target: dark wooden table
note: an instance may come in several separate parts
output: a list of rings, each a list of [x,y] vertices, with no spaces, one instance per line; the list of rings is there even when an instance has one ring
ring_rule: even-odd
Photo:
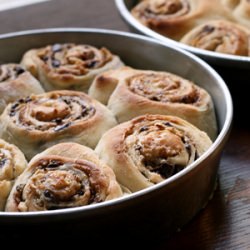
[[[156,244],[150,249],[250,249],[250,127],[248,122],[250,114],[249,96],[250,84],[250,73],[245,70],[241,70],[215,67],[225,80],[231,92],[234,103],[234,123],[231,135],[223,153],[219,170],[219,184],[214,196],[205,209],[200,212],[194,219],[179,232],[167,239],[155,240]],[[30,29],[60,27],[85,27],[104,28],[131,32],[126,24],[119,15],[113,0],[53,0],[51,1],[9,10],[0,13],[0,33],[5,33]],[[142,243],[141,248],[147,245]]]

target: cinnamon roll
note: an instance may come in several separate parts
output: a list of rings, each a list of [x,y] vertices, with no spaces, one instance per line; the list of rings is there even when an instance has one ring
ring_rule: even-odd
[[[111,112],[105,106],[81,92],[65,90],[48,92],[40,95],[33,95],[19,100],[7,106],[0,118],[0,136],[7,141],[16,145],[22,150],[27,158],[30,159],[36,154],[51,146],[60,142],[70,141],[79,143],[94,148],[103,133],[110,128],[116,125],[116,120]]]
[[[39,94],[44,92],[44,91],[40,84],[31,74],[18,64],[11,63],[7,64],[4,64],[0,65],[0,115],[4,109],[7,105],[9,103],[15,101],[20,98],[23,97],[27,96],[31,94]]]
[[[94,80],[89,89],[88,94],[88,95],[97,100],[105,105],[107,105],[110,97],[113,92],[117,86],[119,82],[119,79],[124,78],[126,77],[132,68],[127,66],[123,66],[118,69],[114,70],[110,70],[102,73],[97,76]]]
[[[6,204],[6,211],[26,212],[33,211],[42,211],[83,206],[98,203],[117,198],[123,195],[121,188],[117,182],[114,174],[111,168],[99,160],[97,155],[90,148],[74,143],[62,143],[54,146],[37,155],[29,162],[28,166],[18,179],[13,187]]]
[[[65,89],[82,91],[86,92],[88,89],[94,77],[98,74],[109,69],[120,67],[123,63],[118,56],[113,54],[106,48],[97,48],[93,46],[85,44],[80,44],[67,43],[63,44],[56,44],[36,49],[32,49],[26,52],[23,57],[20,63],[36,77],[38,78],[43,85],[44,89],[48,91],[52,90]]]
[[[228,21],[222,20],[213,20],[215,21],[210,21],[199,26],[195,28],[186,34],[180,41],[191,46],[203,49],[221,53],[236,55],[245,56],[249,56],[250,54],[249,46],[250,42],[250,31],[246,28],[242,26]]]
[[[222,2],[232,13],[237,22],[246,26],[249,28],[250,28],[250,1],[248,0],[222,0]]]
[[[140,190],[161,182],[177,173],[187,167],[205,152],[209,148],[212,143],[207,134],[201,131],[197,128],[186,121],[180,118],[172,116],[154,115],[144,115],[127,122],[120,124],[106,132],[101,139],[96,147],[96,151],[102,160],[108,164],[114,171],[119,182],[133,192]]]
[[[108,102],[108,107],[115,115],[119,123],[130,120],[130,119],[140,115],[149,114],[153,114],[174,115],[182,118],[190,122],[202,130],[208,133],[211,139],[215,139],[217,132],[217,127],[215,113],[212,99],[208,92],[203,89],[192,82],[179,76],[166,72],[143,70],[138,70],[126,67],[119,69],[115,72],[111,72],[110,76],[105,75],[106,86],[113,77],[118,83]],[[101,92],[105,93],[104,87]]]
[[[5,141],[1,139],[0,140],[0,211],[4,210],[5,204],[12,187],[12,186],[16,179],[23,171],[26,168],[27,164],[26,160],[22,152],[14,145],[10,144]]]
[[[173,39],[178,40],[187,32],[191,29],[207,20],[210,20],[211,18],[226,17],[231,19],[231,13],[226,8],[222,8],[218,0],[155,0],[145,0],[140,2],[131,10],[131,14],[140,22],[144,25],[153,30],[159,33]]]

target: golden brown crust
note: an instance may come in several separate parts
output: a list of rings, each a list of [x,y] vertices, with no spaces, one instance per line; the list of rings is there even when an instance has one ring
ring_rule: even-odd
[[[27,168],[18,179],[15,184],[8,199],[6,206],[6,211],[16,211],[20,212],[49,210],[82,206],[101,202],[117,198],[123,195],[121,188],[116,181],[114,173],[109,167],[99,160],[97,155],[91,149],[75,143],[62,143],[54,146],[35,156],[30,162]]]
[[[213,104],[211,97],[203,88],[201,88],[190,81],[179,76],[166,72],[143,70],[138,70],[126,67],[110,72],[110,77],[108,77],[109,73],[106,73],[106,79],[117,79],[118,84],[111,96],[108,102],[108,108],[114,113],[117,118],[118,122],[123,122],[140,115],[149,114],[156,114],[173,115],[178,116],[190,122],[202,130],[208,133],[211,138],[215,139],[217,132],[217,128]],[[101,92],[105,92],[104,87]],[[97,88],[95,92],[99,92]]]
[[[228,8],[238,23],[244,25],[249,28],[250,28],[250,1],[248,0],[221,0],[222,4],[227,8]]]
[[[212,51],[217,52],[228,54],[244,56],[250,56],[250,51],[249,47],[250,43],[250,31],[244,27],[234,23],[228,21],[222,20],[217,20],[215,21],[211,21],[203,24],[195,28],[185,35],[181,40],[183,43],[199,48]]]
[[[111,75],[113,71],[107,71],[97,76],[94,80],[92,84],[89,89],[88,94],[93,98],[99,101],[105,105],[107,105],[108,101],[109,98],[112,93],[116,87],[118,83],[117,79],[111,76]]]
[[[234,18],[231,15],[230,11],[225,8],[216,0],[150,0],[146,0],[140,2],[133,8],[131,12],[133,16],[146,26],[168,37],[173,39],[178,40],[187,32],[196,26],[208,20],[224,17],[230,19],[230,20]]]
[[[189,45],[203,49],[223,53],[244,56],[249,56],[250,3],[248,0],[175,0],[145,0],[143,1],[139,1],[131,11],[131,14],[144,25],[153,30],[165,36],[178,41],[183,42]],[[218,35],[212,37],[212,42],[210,42],[211,38],[211,33],[208,37],[207,41],[203,38],[205,33],[210,33],[212,28],[206,28],[213,26],[217,22],[225,22],[225,24],[220,24],[222,31],[220,30],[216,33],[222,33],[221,37]],[[204,28],[198,39],[193,38],[194,34],[197,33],[200,28]],[[219,43],[231,43],[234,45],[219,46],[215,46]],[[230,40],[225,42],[221,42],[221,40]],[[211,32],[214,34],[217,32]]]
[[[1,137],[21,148],[28,159],[30,159],[36,154],[57,143],[68,141],[77,142],[94,148],[103,133],[110,128],[116,125],[116,121],[113,115],[105,106],[81,92],[64,90],[59,91],[54,91],[39,95],[33,95],[9,105],[0,118],[0,133]]]
[[[23,172],[27,165],[26,159],[25,158],[22,152],[14,145],[10,144],[5,141],[1,139],[0,140],[0,211],[4,210],[5,204],[13,184],[17,177]]]
[[[95,78],[89,90],[88,94],[93,98],[97,100],[106,105],[107,105],[109,99],[114,90],[117,86],[120,78],[123,78],[127,76],[129,71],[132,67],[124,66],[118,69],[112,70],[107,71],[100,74]]]
[[[87,92],[88,89],[93,79],[97,74],[110,69],[119,67],[123,64],[118,56],[113,54],[107,48],[97,48],[93,46],[82,44],[64,43],[66,44],[59,44],[49,45],[45,47],[27,51],[23,56],[21,63],[35,76],[40,80],[46,90],[66,89],[83,91]]]
[[[27,71],[18,64],[10,63],[8,64],[4,64],[0,65],[0,114],[1,114],[8,103],[13,102],[22,97],[25,97],[31,94],[39,94],[44,92],[44,91],[39,82]]]
[[[132,120],[118,125],[105,133],[97,145],[96,150],[102,160],[106,162],[114,171],[119,182],[133,192],[151,186],[168,178],[185,168],[194,161],[208,149],[212,143],[208,136],[203,132],[181,118],[171,116],[155,115],[144,115],[136,118]]]

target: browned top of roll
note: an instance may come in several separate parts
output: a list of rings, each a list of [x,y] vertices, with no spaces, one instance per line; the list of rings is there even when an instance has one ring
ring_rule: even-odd
[[[173,74],[168,73],[156,72],[155,73],[151,72],[145,72],[141,73],[138,73],[127,79],[127,83],[131,91],[139,95],[147,98],[154,101],[166,102],[170,102],[174,103],[176,102],[190,104],[199,105],[199,88],[189,81],[183,78]]]
[[[234,23],[223,20],[218,20],[214,21],[210,21],[199,26],[192,30],[184,36],[181,40],[181,42],[185,43],[194,47],[217,52],[236,55],[246,56],[250,55],[249,47],[250,41],[250,31],[245,28],[245,27],[238,25]]]
[[[109,183],[106,181],[107,177],[102,173],[102,169],[98,167],[94,164],[88,161],[78,159],[76,160],[68,158],[56,156],[44,156],[31,164],[29,167],[29,177],[26,181],[26,183],[20,182],[20,184],[15,187],[14,197],[13,198],[17,205],[17,211],[28,211],[49,210],[87,205],[104,201],[106,199],[107,191],[109,187]]]
[[[65,74],[69,73],[74,75],[79,76],[86,74],[91,69],[98,69],[104,65],[108,62],[112,60],[112,54],[108,49],[104,48],[99,49],[93,46],[89,45],[78,45],[71,43],[66,43],[64,44],[59,44],[49,45],[44,48],[38,49],[37,54],[38,58],[43,62],[45,66],[48,70],[51,68],[56,72],[60,74]]]
[[[9,109],[9,115],[12,120],[16,125],[20,127],[24,127],[29,130],[50,131],[58,132],[65,129],[70,126],[73,122],[77,123],[88,119],[92,117],[95,113],[95,108],[90,99],[86,94],[80,92],[74,91],[69,91],[64,90],[60,91],[54,91],[39,95],[32,95],[29,97],[20,99],[16,102],[11,105]]]

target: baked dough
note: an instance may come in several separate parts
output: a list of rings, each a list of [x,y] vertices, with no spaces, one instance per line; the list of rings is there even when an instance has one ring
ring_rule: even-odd
[[[44,92],[44,91],[39,82],[27,71],[20,65],[12,63],[8,63],[10,64],[1,64],[0,67],[0,114],[1,114],[8,103],[15,101],[21,97],[25,97],[31,94],[39,94]]]
[[[229,9],[223,7],[218,0],[145,0],[140,2],[131,10],[131,14],[140,22],[144,25],[153,30],[163,35],[176,40],[179,40],[183,35],[196,26],[208,20],[222,18],[222,17],[226,18],[230,20],[234,20],[234,19]]]
[[[167,37],[197,48],[213,51],[220,53],[244,56],[250,56],[249,48],[250,26],[250,1],[246,0],[161,0],[143,0],[145,1],[140,1],[132,8],[131,13],[139,22],[151,29]]]
[[[1,139],[0,140],[0,211],[3,211],[5,206],[6,201],[11,190],[12,186],[16,179],[23,171],[27,166],[27,163],[25,158],[22,152],[14,145],[10,144],[5,141]]]
[[[27,51],[23,56],[21,63],[28,70],[37,78],[38,78],[43,85],[44,89],[48,91],[52,90],[65,89],[83,91],[86,93],[94,77],[101,72],[111,69],[120,67],[123,63],[118,56],[113,54],[106,48],[100,48],[85,44],[80,44],[66,43],[64,44],[55,44],[40,48]]]
[[[17,180],[13,188],[6,204],[6,211],[26,212],[31,211],[40,211],[76,207],[98,203],[117,198],[123,195],[121,188],[117,182],[112,169],[98,159],[98,156],[90,148],[74,143],[61,143],[54,146],[35,156],[29,163],[26,169]]]
[[[107,72],[105,76],[106,81],[105,86],[108,85],[108,81],[117,81],[118,83],[108,102],[108,107],[115,115],[119,123],[130,120],[130,119],[140,115],[149,114],[153,114],[174,115],[182,118],[190,122],[208,134],[213,141],[216,137],[217,133],[217,126],[213,103],[211,97],[207,91],[190,81],[179,76],[166,72],[146,70],[138,70],[127,67],[125,67],[110,73],[110,77]],[[104,87],[100,90],[105,93]],[[117,80],[112,80],[113,77]]]
[[[112,70],[107,71],[100,74],[95,78],[92,84],[89,89],[88,94],[93,98],[106,105],[108,104],[108,101],[111,95],[117,86],[119,82],[119,80],[127,77],[128,73],[132,68],[127,66],[123,66],[118,69]]]
[[[249,28],[250,28],[250,1],[248,0],[221,0],[224,5],[225,6],[230,9],[231,12],[238,23],[244,25]]]
[[[99,142],[95,150],[102,160],[108,164],[115,172],[118,182],[133,192],[140,190],[161,182],[182,170],[198,158],[211,146],[212,142],[206,134],[186,121],[180,118],[172,116],[154,115],[144,115],[136,118],[132,120],[118,125],[105,133]]]
[[[27,159],[31,159],[33,156],[51,146],[60,142],[72,141],[94,148],[104,132],[110,128],[116,125],[116,120],[113,114],[103,105],[82,92],[65,90],[47,92],[40,95],[32,95],[24,99],[21,99],[14,103],[8,105],[0,118],[0,137],[11,143],[17,145],[24,153]]]
[[[216,52],[235,55],[246,56],[250,56],[250,48],[249,50],[250,42],[250,31],[246,28],[238,24],[223,20],[216,20],[214,21],[210,21],[199,26],[195,28],[186,34],[181,40],[181,42],[197,48],[199,48]]]

